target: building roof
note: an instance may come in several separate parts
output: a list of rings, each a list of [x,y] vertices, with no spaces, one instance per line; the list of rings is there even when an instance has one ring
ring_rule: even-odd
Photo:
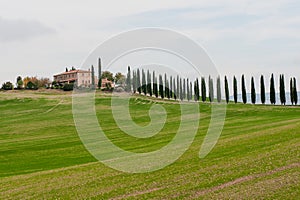
[[[76,79],[74,78],[69,78],[71,79],[60,80],[57,82],[69,82],[76,81]]]
[[[76,73],[89,73],[92,71],[82,70],[78,69],[80,70],[71,70],[67,72],[59,73],[61,74],[54,75],[54,77],[57,76],[62,75],[66,75]]]

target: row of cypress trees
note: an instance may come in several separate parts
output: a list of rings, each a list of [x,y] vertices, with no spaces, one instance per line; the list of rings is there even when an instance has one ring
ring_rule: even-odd
[[[155,70],[151,73],[149,70],[139,69],[133,71],[131,76],[131,71],[129,66],[128,68],[125,91],[152,96],[170,99],[181,100],[192,100],[206,102],[204,101],[214,102],[215,98],[214,94],[214,82],[210,75],[208,81],[208,98],[207,95],[207,89],[205,77],[201,77],[200,85],[198,78],[194,81],[177,76],[175,77],[169,76],[165,73],[164,75],[156,75]],[[290,88],[291,102],[296,105],[298,102],[296,83],[296,79],[294,76],[290,81]],[[286,105],[286,97],[284,75],[280,75],[279,81],[280,99],[282,105]],[[275,81],[272,73],[270,80],[270,100],[271,104],[276,104],[276,98]],[[266,99],[266,94],[264,76],[262,75],[260,79],[260,85],[261,103],[265,105]],[[242,74],[241,84],[242,98],[243,103],[247,104],[247,96],[245,80],[245,76]],[[251,77],[251,103],[256,104],[256,90],[254,77]],[[220,77],[217,77],[216,88],[216,99],[219,103],[222,101],[221,96],[221,81]],[[235,75],[233,78],[233,92],[234,102],[237,103],[238,99],[238,83]],[[225,96],[226,102],[229,103],[230,94],[229,93],[229,86],[227,76],[224,77]]]
[[[285,81],[283,73],[279,78],[279,87],[280,101],[282,105],[286,105],[286,100]],[[296,84],[296,79],[294,76],[290,81],[290,87],[291,103],[297,105],[298,101],[297,91]],[[274,76],[272,73],[270,80],[270,100],[271,104],[276,104],[276,93]],[[261,103],[265,105],[266,99],[266,92],[265,87],[264,76],[262,75],[260,79],[260,85]],[[254,104],[256,103],[256,93],[254,77],[251,77],[251,103]],[[247,96],[245,82],[245,78],[243,74],[242,77],[242,99],[244,104],[248,103],[247,102]],[[233,80],[234,102],[237,103],[237,80],[235,76],[234,76]],[[226,75],[225,78],[225,95],[227,103],[229,102],[229,96],[228,81]]]
[[[193,96],[195,101],[200,101],[200,95],[203,102],[207,101],[206,92],[206,83],[204,77],[201,78],[201,90],[200,88],[199,81],[200,80],[196,79],[193,84],[189,79],[182,78],[177,75],[176,77],[168,77],[165,72],[164,76],[159,74],[158,78],[154,70],[152,73],[148,70],[147,71],[138,69],[132,72],[132,79],[131,76],[131,71],[129,66],[128,69],[126,82],[125,91],[130,92],[142,94],[152,96],[171,99],[187,100],[189,101],[193,99]],[[213,102],[215,98],[214,93],[213,78],[209,77],[209,81],[208,86],[209,90],[208,95],[208,101]],[[221,80],[219,76],[217,79],[217,101],[221,103]]]

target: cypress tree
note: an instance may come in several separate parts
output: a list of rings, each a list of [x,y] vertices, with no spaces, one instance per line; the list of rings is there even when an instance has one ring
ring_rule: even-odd
[[[196,92],[197,88],[196,79],[194,82],[194,100],[197,101],[197,97]]]
[[[152,87],[151,74],[149,70],[147,70],[147,92],[151,97],[152,95]]]
[[[183,82],[183,99],[186,99],[186,81],[184,77]]]
[[[159,92],[162,99],[164,99],[164,91],[163,80],[162,75],[159,75]]]
[[[153,82],[153,92],[156,98],[158,98],[158,92],[157,77],[155,75],[155,71],[153,71],[153,78],[152,76]]]
[[[126,81],[126,92],[131,92],[131,77],[130,66],[128,66],[128,69]]]
[[[242,99],[244,104],[248,103],[247,102],[247,96],[246,92],[245,79],[243,74],[242,77]]]
[[[293,90],[294,102],[296,106],[298,102],[298,97],[297,88],[296,79],[294,76],[293,80],[294,80]]]
[[[93,90],[95,87],[95,73],[93,65],[91,67],[91,73],[92,85]]]
[[[254,77],[252,77],[251,80],[251,98],[252,104],[255,104],[256,102],[256,92],[255,88]]]
[[[218,76],[217,81],[217,100],[219,104],[221,101],[221,87],[220,76]]]
[[[200,98],[199,82],[198,77],[196,80],[196,98],[198,102]]]
[[[261,89],[261,93],[260,91],[261,97],[261,103],[264,104],[265,104],[266,99],[265,94],[265,88],[264,77],[265,76],[261,75],[260,83]]]
[[[225,94],[227,105],[229,102],[229,89],[227,77],[225,75],[225,81],[224,79],[225,85]]]
[[[190,100],[192,100],[192,82],[190,82],[190,89],[189,87],[190,91],[189,94],[190,92]]]
[[[142,84],[141,88],[142,86],[142,91],[144,94],[145,96],[147,93],[147,86],[146,88],[147,83],[146,82],[146,78],[144,70],[142,68]]]
[[[169,83],[168,78],[166,82],[166,87],[165,87],[167,91],[166,96],[169,100],[170,98],[170,94]]]
[[[294,95],[293,92],[294,94],[293,85],[293,78],[291,78],[290,81],[290,97],[292,105],[294,105]]]
[[[177,86],[176,95],[179,100],[180,98],[180,84],[179,77],[177,74]]]
[[[173,94],[175,101],[177,98],[176,91],[177,91],[175,82],[175,78],[173,78]]]
[[[279,89],[280,95],[279,94],[280,98],[281,105],[283,105],[283,101],[282,92],[282,76],[280,73],[279,80]]]
[[[191,100],[190,97],[190,92],[189,85],[189,81],[188,77],[186,82],[187,90],[187,100],[190,101]]]
[[[235,76],[234,76],[233,80],[233,84],[234,96],[234,102],[237,103],[237,80]]]
[[[285,82],[284,75],[282,75],[282,79],[283,91],[283,98],[284,106],[286,103],[286,95],[285,86]]]
[[[141,70],[137,69],[137,89],[139,93],[140,95],[141,93],[141,82],[140,75],[140,71]]]
[[[173,98],[173,85],[172,76],[170,76],[170,85],[169,92],[170,98]]]
[[[101,64],[101,60],[99,57],[98,62],[98,88],[101,89],[102,85],[102,72],[101,69],[102,71],[101,67],[102,68]]]
[[[201,92],[202,102],[205,102],[206,100],[206,87],[205,78],[203,77],[201,77]]]
[[[279,87],[280,91],[280,97],[281,105],[285,105],[286,103],[285,89],[284,76],[285,75],[280,75],[280,79],[279,84],[280,82],[280,89]]]
[[[209,98],[210,102],[213,102],[214,100],[214,91],[213,80],[209,75]]]
[[[167,80],[167,76],[165,72],[164,77],[164,91],[165,93],[164,95],[167,99],[168,95],[168,91]]]
[[[272,73],[270,81],[270,100],[271,104],[276,104],[276,99],[275,88],[274,77]]]
[[[133,71],[133,75],[132,82],[133,93],[136,93],[137,89],[137,82],[136,71]]]
[[[179,91],[180,95],[179,93],[180,99],[182,102],[183,100],[183,91],[182,82],[182,78],[180,78],[180,87]]]

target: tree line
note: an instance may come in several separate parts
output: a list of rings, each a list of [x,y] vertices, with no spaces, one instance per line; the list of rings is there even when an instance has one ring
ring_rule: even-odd
[[[174,77],[166,74],[157,74],[153,71],[142,69],[138,69],[131,71],[130,67],[128,67],[126,79],[125,91],[147,95],[157,97],[155,98],[182,100],[193,101],[212,102],[217,101],[219,104],[222,100],[222,96],[221,79],[219,75],[216,79],[216,85],[214,85],[214,80],[210,75],[207,81],[205,77],[196,78],[196,79],[192,81],[187,78],[183,78],[178,75]],[[298,105],[298,99],[296,78],[292,77],[290,80],[290,97],[292,105]],[[279,78],[279,89],[280,103],[285,106],[286,103],[286,96],[284,75],[282,73]],[[276,92],[274,75],[272,74],[270,78],[270,92],[269,99],[272,104],[276,105]],[[260,95],[262,104],[266,104],[266,96],[265,79],[263,75],[260,78]],[[248,102],[247,95],[245,76],[242,74],[241,83],[241,89],[242,101],[245,105]],[[255,81],[254,77],[251,77],[251,95],[250,100],[252,104],[257,104],[257,91],[255,87]],[[233,95],[234,103],[238,103],[238,82],[235,75],[233,78]],[[226,103],[229,103],[230,96],[229,87],[227,76],[224,76],[224,93]]]
[[[6,90],[14,90],[12,89],[19,90],[25,89],[32,90],[36,90],[40,88],[46,88],[50,87],[51,83],[50,79],[48,78],[39,78],[35,76],[33,77],[27,77],[23,78],[20,76],[19,75],[16,79],[16,83],[14,88],[14,84],[8,81],[8,82],[3,83],[1,89]]]

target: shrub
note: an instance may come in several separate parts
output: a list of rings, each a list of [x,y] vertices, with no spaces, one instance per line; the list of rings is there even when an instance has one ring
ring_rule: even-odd
[[[3,83],[2,88],[4,90],[13,90],[13,84],[10,82],[5,82],[7,83]]]
[[[63,89],[65,91],[72,91],[74,88],[74,84],[73,83],[67,84],[68,83],[64,84]]]
[[[31,90],[37,90],[38,89],[37,85],[33,83],[30,81],[29,81],[26,86],[26,89]]]

